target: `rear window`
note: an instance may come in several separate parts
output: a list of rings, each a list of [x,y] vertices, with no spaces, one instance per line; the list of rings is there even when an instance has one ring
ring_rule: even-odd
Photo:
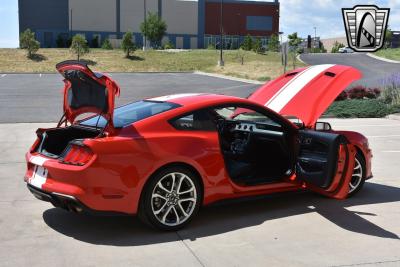
[[[113,116],[114,127],[118,128],[123,127],[138,121],[172,109],[179,107],[179,105],[174,103],[167,102],[145,101],[140,101],[119,107],[114,110],[114,118]],[[102,116],[96,116],[80,122],[81,125],[90,126],[105,127],[106,121]]]

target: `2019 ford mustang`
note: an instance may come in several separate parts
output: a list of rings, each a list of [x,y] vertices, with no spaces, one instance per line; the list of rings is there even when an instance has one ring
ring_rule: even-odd
[[[319,65],[293,70],[262,86],[246,99],[231,96],[211,94],[182,94],[151,98],[131,103],[114,109],[114,98],[121,91],[116,82],[104,74],[93,72],[83,62],[67,61],[57,64],[57,70],[64,76],[64,115],[56,128],[37,129],[37,139],[26,154],[27,168],[25,180],[30,191],[39,199],[51,202],[54,206],[77,212],[116,212],[137,215],[148,223],[162,230],[175,230],[182,227],[191,220],[202,206],[224,199],[307,189],[332,198],[342,199],[355,194],[362,186],[365,180],[371,177],[371,152],[366,138],[358,132],[332,130],[329,124],[316,121],[342,90],[361,76],[360,72],[352,67],[336,65]],[[92,116],[78,119],[89,112]]]

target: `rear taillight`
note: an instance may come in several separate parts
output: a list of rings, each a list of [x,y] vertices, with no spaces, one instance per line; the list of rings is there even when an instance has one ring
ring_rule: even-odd
[[[39,145],[41,141],[42,140],[38,137],[33,144],[30,149],[31,152],[33,152],[37,150],[37,148]]]
[[[63,157],[60,160],[61,163],[73,165],[82,166],[89,162],[93,156],[94,155],[92,151],[86,146],[79,144],[70,144],[65,152]]]

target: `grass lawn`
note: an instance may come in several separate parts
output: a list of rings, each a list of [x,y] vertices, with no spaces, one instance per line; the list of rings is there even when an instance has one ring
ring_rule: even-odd
[[[396,48],[390,49],[391,48],[387,49],[382,49],[375,52],[375,55],[389,59],[394,60],[400,61],[400,48]]]
[[[140,50],[134,52],[134,56],[130,58],[124,58],[124,53],[118,49],[113,50],[91,49],[89,54],[84,55],[83,59],[88,61],[92,68],[104,72],[139,72],[200,71],[229,75],[238,77],[263,81],[275,78],[280,75],[283,71],[280,54],[275,52],[268,52],[263,55],[257,54],[253,52],[240,52],[233,50],[224,52],[225,67],[221,68],[216,66],[219,56],[219,51],[215,50],[194,50],[181,52],[149,51],[144,52]],[[26,58],[26,51],[18,49],[0,49],[0,72],[33,72],[37,73],[54,72],[56,63],[69,59],[75,59],[75,56],[67,49],[55,49],[49,48],[39,50],[36,57],[32,60]],[[239,53],[244,56],[244,64],[241,66]],[[288,62],[288,70],[291,70],[292,62]],[[303,64],[297,61],[296,66],[303,66]]]

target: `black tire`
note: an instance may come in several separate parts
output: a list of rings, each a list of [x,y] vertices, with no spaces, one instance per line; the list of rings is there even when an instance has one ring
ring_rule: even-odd
[[[145,223],[157,229],[167,231],[175,231],[181,229],[189,223],[197,213],[202,203],[203,190],[199,180],[200,177],[187,168],[179,166],[174,166],[161,170],[153,175],[145,187],[141,197],[138,214],[140,219]],[[182,178],[182,184],[186,189],[187,192],[193,186],[194,190],[187,193],[183,190],[179,191],[184,193],[180,195],[176,185],[173,187],[168,187],[168,182],[172,182],[172,174],[174,174],[177,180]],[[159,183],[161,182],[162,187],[172,191],[169,193],[161,189]],[[181,202],[179,201],[185,201],[185,199],[195,199],[195,203],[189,203],[193,201]],[[164,219],[165,223],[162,222],[164,216],[168,211],[168,213]],[[160,211],[162,211],[158,214],[154,214]],[[160,197],[156,197],[156,195],[160,195]]]
[[[360,166],[362,170],[361,176],[361,180],[360,181],[353,191],[349,192],[348,197],[351,197],[357,194],[362,188],[365,182],[366,178],[366,166],[365,161],[363,156],[359,151],[356,155],[355,160],[356,158],[355,168],[357,165],[357,160],[360,164]],[[353,172],[353,175],[356,170],[356,168]]]

